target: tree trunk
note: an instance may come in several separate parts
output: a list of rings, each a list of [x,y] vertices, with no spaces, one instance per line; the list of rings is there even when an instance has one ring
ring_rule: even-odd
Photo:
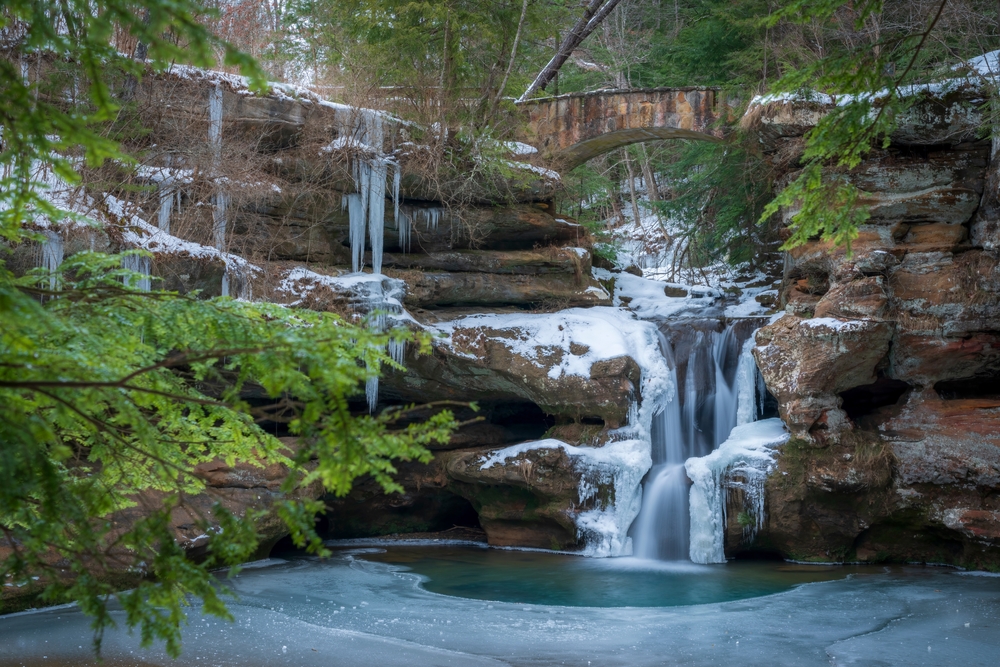
[[[591,0],[586,9],[583,16],[574,26],[565,37],[555,55],[541,71],[529,87],[517,101],[522,102],[528,99],[537,91],[544,90],[556,75],[561,67],[577,47],[602,23],[621,0]]]
[[[523,0],[522,8],[511,51],[507,68],[498,89],[493,102],[491,115],[495,113],[498,105],[501,100],[509,78],[514,66],[517,52],[528,8],[529,0]]]

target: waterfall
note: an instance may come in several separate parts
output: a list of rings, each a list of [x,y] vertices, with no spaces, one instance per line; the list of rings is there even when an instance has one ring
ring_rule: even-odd
[[[641,558],[664,560],[687,559],[694,549],[690,536],[695,532],[694,517],[702,511],[690,505],[689,482],[684,463],[692,458],[708,455],[726,440],[745,414],[756,417],[756,366],[748,352],[752,345],[752,335],[748,337],[746,324],[737,322],[719,332],[690,330],[683,333],[681,342],[690,347],[683,359],[683,391],[678,392],[655,413],[651,429],[653,466],[644,482],[642,508],[633,528],[634,554]],[[671,368],[675,385],[679,375],[677,354],[664,336],[661,340],[661,349]]]

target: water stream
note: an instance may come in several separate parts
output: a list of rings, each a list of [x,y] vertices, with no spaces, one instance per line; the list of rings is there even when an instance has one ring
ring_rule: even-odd
[[[735,321],[719,331],[689,327],[684,330],[672,329],[665,325],[660,348],[674,370],[674,384],[680,388],[654,417],[651,432],[653,465],[644,482],[642,509],[632,529],[633,551],[638,558],[669,561],[689,559],[690,548],[689,480],[683,465],[689,458],[706,456],[724,442],[738,423],[755,420],[757,416],[758,391],[757,372],[747,344],[759,323],[755,321]],[[685,380],[678,386],[677,377]]]

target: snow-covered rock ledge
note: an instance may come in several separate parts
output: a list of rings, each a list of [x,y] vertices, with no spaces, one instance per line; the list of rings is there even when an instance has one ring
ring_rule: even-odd
[[[641,498],[640,481],[650,465],[649,440],[641,437],[627,437],[620,439],[614,438],[602,447],[576,446],[554,439],[527,442],[502,449],[477,455],[473,466],[478,465],[480,474],[500,478],[509,483],[525,485],[540,490],[544,489],[555,497],[565,495],[565,503],[552,508],[567,524],[572,526],[583,545],[582,555],[601,557],[631,554],[631,541],[627,533],[640,508]],[[559,488],[551,483],[553,473],[544,470],[545,462],[563,459],[563,454],[570,464],[560,472],[576,479],[575,489],[571,482]]]

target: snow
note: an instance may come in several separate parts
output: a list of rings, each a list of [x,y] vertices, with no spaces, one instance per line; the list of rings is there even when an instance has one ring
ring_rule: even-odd
[[[604,307],[570,309],[548,314],[490,314],[476,315],[437,324],[436,328],[450,338],[458,329],[466,339],[473,335],[486,336],[491,335],[485,330],[504,331],[503,337],[493,336],[495,341],[508,347],[513,353],[530,360],[536,360],[539,366],[549,368],[548,375],[553,380],[568,374],[589,377],[591,366],[596,362],[623,356],[632,357],[649,378],[665,376],[669,370],[659,348],[658,332],[652,324],[636,320],[624,310]],[[569,346],[574,343],[587,349],[581,354],[572,354]],[[557,361],[547,358],[559,351],[561,358]],[[646,396],[645,377],[642,395]]]
[[[504,142],[503,146],[512,154],[516,156],[532,155],[538,153],[538,149],[535,147],[525,143],[517,141]]]
[[[104,195],[105,202],[109,210],[124,228],[123,239],[125,246],[132,248],[139,248],[148,250],[154,254],[168,255],[172,254],[183,255],[200,259],[219,260],[225,263],[228,272],[241,272],[251,274],[259,273],[261,269],[241,257],[214,248],[183,240],[151,225],[141,218],[127,210],[125,203],[111,195]]]
[[[329,153],[347,150],[366,154],[370,156],[377,156],[379,150],[351,136],[340,136],[327,145],[322,148],[321,152]]]
[[[302,267],[295,267],[286,272],[277,286],[277,291],[290,295],[297,299],[288,305],[300,305],[307,294],[318,287],[326,287],[337,293],[348,294],[357,305],[364,308],[365,313],[378,309],[394,312],[401,312],[404,289],[403,282],[380,274],[362,273],[355,273],[332,276],[317,273]]]
[[[806,90],[799,92],[790,92],[774,93],[754,96],[748,106],[748,110],[753,107],[773,103],[789,104],[800,103],[813,103],[828,107],[837,106],[842,107],[859,102],[868,102],[873,104],[890,96],[890,92],[887,88],[855,95],[854,94],[832,95],[812,90]],[[968,79],[955,78],[931,83],[913,84],[896,88],[896,93],[901,97],[911,97],[923,94],[938,96],[946,94],[969,85]]]
[[[645,319],[659,318],[664,319],[691,314],[714,306],[721,295],[717,290],[703,287],[680,286],[636,276],[625,272],[613,274],[607,270],[596,268],[593,272],[594,277],[600,280],[614,279],[614,305],[626,307],[636,313],[638,317]],[[679,297],[666,296],[665,290],[668,286],[684,288],[686,295]]]
[[[967,68],[981,76],[988,79],[993,79],[1000,75],[1000,50],[994,50],[968,60],[955,67],[954,69]]]
[[[558,172],[542,167],[523,162],[505,161],[506,164],[511,167],[518,170],[527,170],[539,175],[546,179],[553,181],[561,181],[561,176]]]
[[[775,448],[786,442],[789,436],[781,420],[774,418],[739,425],[717,449],[707,456],[688,459],[684,466],[692,483],[690,494],[691,532],[690,537],[690,558],[696,563],[722,563],[726,561],[724,549],[724,532],[726,524],[726,504],[727,488],[738,488],[744,491],[746,510],[754,520],[753,533],[764,525],[764,481],[774,465]]]
[[[823,317],[819,318],[814,318],[803,320],[802,325],[810,328],[819,329],[830,329],[837,332],[855,330],[864,328],[863,321],[847,320],[840,320],[829,317]]]

